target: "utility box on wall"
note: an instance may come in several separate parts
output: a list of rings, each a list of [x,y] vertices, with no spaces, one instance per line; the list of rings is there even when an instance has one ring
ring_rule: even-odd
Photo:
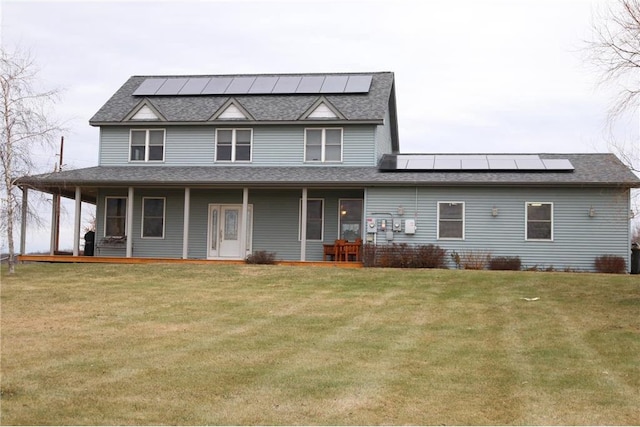
[[[405,222],[405,234],[415,234],[416,228],[416,223],[415,219],[406,219]]]

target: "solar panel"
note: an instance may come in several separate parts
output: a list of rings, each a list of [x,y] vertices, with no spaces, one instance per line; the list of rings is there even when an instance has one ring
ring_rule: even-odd
[[[434,157],[429,158],[427,157],[422,157],[420,158],[412,158],[405,160],[406,164],[405,169],[414,170],[428,170],[433,169],[434,165]]]
[[[489,168],[491,170],[517,170],[517,166],[514,159],[506,158],[503,156],[499,158],[488,158]]]
[[[539,158],[532,158],[530,159],[515,159],[516,164],[519,170],[545,170],[545,166]]]
[[[480,154],[460,155],[437,154],[433,155],[423,154],[387,154],[382,157],[379,166],[379,170],[394,171],[421,171],[425,172],[434,171],[476,171],[526,172],[535,171],[539,172],[552,171],[573,171],[574,169],[569,159],[542,159],[537,155],[484,155]]]
[[[143,81],[137,89],[133,93],[133,95],[137,96],[154,95],[159,88],[166,82],[167,78],[148,78]]]
[[[199,95],[202,91],[207,85],[211,79],[209,78],[190,78],[178,93],[180,95]]]
[[[334,75],[331,75],[326,77],[322,86],[319,93],[343,93],[347,83],[348,77],[342,75],[338,76]]]
[[[454,158],[441,158],[440,156],[436,156],[434,163],[433,170],[461,170],[461,160]]]
[[[196,77],[156,78],[146,78],[132,94],[136,96],[161,95],[218,95],[267,94],[308,94],[331,93],[337,94],[346,93],[365,93],[369,91],[373,75],[308,75],[306,76],[241,76],[237,77],[229,76]]]
[[[461,168],[464,170],[488,170],[489,168],[488,160],[485,158],[464,158],[460,161],[462,162]]]
[[[575,169],[568,159],[543,159],[542,162],[544,163],[546,170],[555,171],[571,171]]]
[[[283,76],[278,78],[278,80],[275,86],[272,91],[272,93],[284,94],[288,94],[295,93],[297,88],[299,84],[303,77],[295,76]]]
[[[257,94],[267,94],[271,93],[275,86],[277,82],[278,78],[276,77],[269,77],[263,76],[265,77],[257,77],[255,81],[251,87],[248,93]]]
[[[345,93],[366,93],[369,91],[372,79],[372,75],[359,75],[357,76],[349,76],[348,81],[345,88]]]
[[[225,94],[247,94],[252,85],[256,79],[256,77],[236,77],[232,79],[230,84],[225,91]]]
[[[217,95],[224,94],[226,89],[230,84],[233,78],[229,77],[212,77],[209,82],[202,91],[201,94],[206,95]]]
[[[295,93],[319,93],[320,88],[321,88],[325,78],[324,76],[304,76],[301,81]]]
[[[156,91],[155,95],[176,95],[185,84],[186,84],[187,80],[186,78],[179,78],[175,79],[167,79],[165,83]]]

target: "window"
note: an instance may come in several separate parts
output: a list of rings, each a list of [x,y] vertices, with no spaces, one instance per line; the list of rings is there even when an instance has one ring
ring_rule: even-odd
[[[553,203],[548,203],[526,202],[526,240],[553,240]]]
[[[130,131],[130,160],[133,161],[147,162],[154,161],[164,161],[164,153],[165,129],[136,129]]]
[[[339,219],[340,223],[339,227],[340,233],[340,239],[344,239],[349,241],[353,241],[357,238],[363,237],[361,231],[363,203],[362,199],[339,199]]]
[[[342,128],[310,128],[305,130],[305,161],[310,162],[342,162]]]
[[[307,199],[307,228],[306,241],[323,241],[323,199]],[[301,217],[302,219],[302,199],[300,202],[300,213],[299,217],[300,221],[299,223],[302,224]],[[299,240],[301,240],[301,225],[300,227]]]
[[[239,162],[251,162],[252,129],[216,129],[216,161]]]
[[[438,202],[438,239],[464,239],[464,214],[465,206],[464,202]]]
[[[126,236],[126,213],[127,197],[106,197],[105,202],[105,237],[119,237]]]
[[[165,198],[159,198],[143,197],[142,218],[142,238],[164,238]]]

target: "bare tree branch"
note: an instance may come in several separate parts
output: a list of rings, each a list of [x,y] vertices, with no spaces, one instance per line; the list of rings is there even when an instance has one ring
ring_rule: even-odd
[[[9,274],[13,273],[15,269],[14,224],[18,222],[21,215],[21,204],[22,193],[14,184],[16,178],[34,172],[36,165],[33,159],[35,152],[52,148],[54,140],[62,134],[62,126],[53,119],[54,115],[51,109],[59,99],[60,94],[59,90],[37,90],[39,69],[29,53],[18,50],[10,52],[0,47],[0,170],[2,177],[0,184],[1,197],[0,212],[2,219],[0,223],[0,231],[6,234],[9,256]],[[26,213],[29,218],[39,218],[35,210]]]

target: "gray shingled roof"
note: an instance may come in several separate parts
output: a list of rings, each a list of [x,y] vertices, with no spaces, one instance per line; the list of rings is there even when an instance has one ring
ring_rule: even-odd
[[[372,75],[371,90],[366,94],[360,94],[272,95],[209,95],[187,96],[178,95],[166,96],[133,96],[134,92],[145,79],[152,78],[217,77],[215,76],[133,76],[110,98],[90,120],[90,124],[96,126],[122,123],[126,116],[143,101],[148,102],[162,114],[169,123],[206,123],[228,99],[233,98],[259,122],[287,122],[298,120],[322,95],[345,116],[347,121],[375,122],[381,123],[389,106],[394,77],[392,72],[377,72],[375,73],[344,73],[340,75]],[[311,76],[315,74],[261,74],[262,77],[277,76]],[[245,77],[250,75],[234,75],[229,77]],[[322,75],[338,75],[338,73],[326,73]]]
[[[268,167],[212,166],[183,167],[169,166],[102,166],[24,177],[18,180],[18,185],[26,186],[53,193],[58,192],[71,196],[76,185],[84,188],[136,186],[159,187],[266,187],[312,187],[321,188],[388,186],[394,187],[423,185],[430,186],[560,186],[568,187],[611,186],[626,188],[640,187],[640,180],[614,154],[540,154],[541,159],[568,158],[576,169],[572,172],[450,172],[438,171],[416,172],[381,172],[375,167]]]

